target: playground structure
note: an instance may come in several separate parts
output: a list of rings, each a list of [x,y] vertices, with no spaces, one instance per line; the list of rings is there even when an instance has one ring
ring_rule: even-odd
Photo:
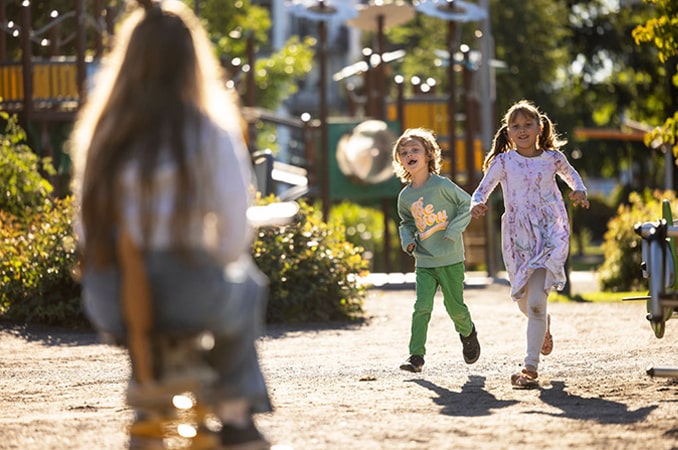
[[[48,175],[57,195],[66,194],[69,178],[70,162],[62,150],[63,142],[86,94],[88,76],[92,74],[98,62],[106,49],[106,38],[112,36],[114,19],[116,11],[102,0],[87,2],[83,0],[74,0],[72,10],[62,13],[44,4],[32,5],[30,1],[0,0],[0,109],[17,116],[28,137],[28,143],[38,156],[51,158],[58,175]]]
[[[32,107],[28,109],[34,113],[41,114],[45,112],[50,116],[55,118],[64,114],[69,118],[77,109],[80,99],[80,93],[77,84],[77,70],[75,61],[71,58],[56,58],[50,61],[42,62],[30,62],[33,75],[30,85],[33,90],[31,97]],[[23,77],[23,71],[20,63],[1,63],[0,68],[0,94],[2,98],[2,108],[7,111],[23,111],[26,83]]]
[[[297,141],[301,155],[294,161],[267,161],[263,193],[274,193],[275,181],[293,190],[291,196],[310,196],[322,200],[325,219],[331,202],[338,200],[374,201],[382,206],[386,222],[395,216],[392,203],[401,185],[395,178],[377,184],[359,183],[339,171],[336,163],[337,143],[342,136],[337,130],[347,133],[364,121],[373,119],[387,121],[395,134],[409,127],[427,127],[435,132],[443,149],[443,172],[468,191],[472,191],[480,173],[483,145],[477,137],[480,133],[478,94],[470,91],[476,69],[467,61],[451,63],[450,74],[462,72],[464,89],[441,95],[423,92],[411,98],[405,98],[403,77],[386,80],[383,62],[367,69],[364,75],[374,89],[383,92],[387,83],[396,84],[397,99],[373,93],[365,106],[366,117],[330,118],[321,115],[321,120],[301,119],[280,116],[254,107],[253,78],[249,71],[241,82],[245,83],[245,115],[250,127],[250,135],[255,137],[256,123],[265,122],[289,128]],[[36,20],[29,1],[0,0],[0,109],[16,114],[29,133],[30,146],[42,157],[52,157],[58,168],[61,156],[60,142],[55,142],[55,129],[73,122],[79,108],[87,93],[87,84],[114,33],[113,26],[117,11],[100,0],[89,3],[82,0],[74,0],[74,10],[59,14],[54,10],[45,24],[35,28],[31,24]],[[473,221],[466,234],[467,262],[473,265],[487,264],[485,222]],[[464,97],[464,112],[450,110],[450,101]],[[347,185],[353,185],[351,191],[357,195],[331,191],[329,187]],[[69,24],[74,33],[66,37],[61,37],[62,24]],[[19,45],[8,53],[8,39],[18,39]],[[391,237],[386,224],[385,248],[391,248]],[[75,55],[63,55],[65,47],[75,50]],[[248,44],[248,58],[254,58],[253,49]],[[257,152],[254,141],[251,137],[250,146],[253,153]],[[60,179],[52,179],[53,183],[59,192]],[[387,262],[385,270],[392,270]],[[460,134],[462,122],[465,129]]]
[[[634,230],[642,239],[642,268],[643,276],[649,280],[649,296],[623,298],[626,300],[645,300],[647,305],[647,318],[655,335],[659,339],[664,337],[666,321],[670,319],[678,309],[678,280],[676,276],[676,269],[678,265],[678,250],[676,246],[676,240],[678,236],[678,227],[672,216],[671,206],[669,200],[663,200],[662,205],[662,218],[652,222],[639,223],[634,226]],[[646,372],[651,376],[678,377],[678,367],[649,367]]]
[[[18,113],[24,122],[72,121],[86,92],[87,75],[105,51],[104,36],[113,34],[113,24],[115,11],[100,0],[95,1],[91,7],[92,13],[87,13],[85,0],[74,0],[75,9],[62,14],[55,10],[50,11],[50,22],[38,29],[33,29],[31,1],[23,1],[18,9],[19,19],[8,17],[7,10],[10,0],[0,0],[0,22],[2,26],[0,36],[0,106],[6,111]],[[8,60],[8,37],[19,39],[21,60]],[[88,27],[94,30],[94,49],[91,55],[87,55],[86,43]],[[68,21],[74,21],[73,33],[65,38],[61,38],[61,25]],[[62,49],[68,45],[74,45],[76,56],[61,55]],[[35,56],[33,50],[36,43],[40,49],[40,53],[47,56]]]

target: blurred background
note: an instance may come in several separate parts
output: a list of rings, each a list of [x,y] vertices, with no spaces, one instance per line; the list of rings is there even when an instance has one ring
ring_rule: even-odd
[[[421,126],[435,130],[444,152],[443,173],[471,193],[482,176],[481,165],[503,113],[515,100],[530,99],[546,112],[569,143],[563,150],[588,185],[592,208],[572,211],[573,234],[571,266],[578,270],[598,270],[611,255],[604,254],[610,219],[619,218],[619,208],[647,208],[651,201],[630,201],[631,192],[646,200],[670,196],[678,182],[675,162],[677,29],[678,5],[671,0],[531,0],[527,1],[471,0],[360,1],[356,0],[186,0],[206,27],[233,89],[239,92],[247,125],[247,138],[262,195],[314,204],[322,221],[342,228],[345,239],[358,247],[371,272],[411,272],[412,260],[400,251],[394,202],[401,185],[391,172],[391,145],[402,129]],[[41,160],[47,157],[52,167],[40,166],[40,172],[53,188],[50,195],[61,199],[69,195],[70,159],[63,147],[99,63],[114,39],[117,20],[125,14],[125,4],[117,0],[0,0],[0,108],[24,133],[22,142]],[[500,193],[494,193],[492,212],[485,221],[473,221],[465,236],[468,268],[492,275],[502,270],[499,242]],[[660,209],[643,210],[650,220],[661,215]],[[640,213],[634,210],[626,221],[634,221]],[[633,224],[616,225],[620,231]]]

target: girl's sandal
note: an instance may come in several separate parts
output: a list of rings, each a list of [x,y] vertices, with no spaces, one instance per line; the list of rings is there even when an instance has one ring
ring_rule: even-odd
[[[547,329],[544,337],[543,344],[541,350],[541,355],[550,355],[553,350],[553,337],[550,331],[550,313],[547,317]]]
[[[518,388],[531,388],[536,387],[539,385],[537,380],[538,376],[537,372],[528,370],[524,368],[521,372],[511,375],[511,383],[513,387]]]

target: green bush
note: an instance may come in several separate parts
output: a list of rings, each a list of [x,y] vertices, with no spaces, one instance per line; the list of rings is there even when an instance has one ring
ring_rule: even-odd
[[[312,208],[302,204],[300,218],[297,224],[281,228],[261,228],[253,248],[255,261],[270,280],[270,293],[266,317],[267,322],[297,323],[355,319],[361,317],[365,288],[358,277],[367,267],[360,255],[361,249],[345,241],[343,229],[326,225]],[[47,201],[40,207],[32,208],[33,214],[22,219],[0,210],[0,252],[4,256],[0,262],[0,317],[11,321],[80,327],[88,324],[81,310],[80,287],[73,274],[77,261],[76,244],[72,228],[73,207],[71,197],[61,200]]]
[[[3,319],[25,323],[38,323],[55,325],[82,326],[87,324],[80,307],[80,289],[73,272],[76,266],[76,247],[71,221],[73,212],[71,197],[62,200],[46,201],[41,205],[31,208],[31,214],[26,214],[21,218],[0,210],[0,253],[4,256],[0,262],[0,315]]]
[[[259,268],[269,277],[270,289],[266,318],[267,323],[298,323],[356,319],[362,315],[365,286],[361,284],[357,276],[366,270],[368,263],[361,258],[362,249],[346,241],[343,228],[325,224],[317,212],[310,206],[300,202],[300,217],[297,223],[280,228],[270,227],[259,229],[253,248],[253,256]]]
[[[362,256],[368,263],[371,272],[385,272],[385,251],[392,267],[395,262],[393,256],[399,256],[400,249],[397,226],[393,220],[389,220],[389,230],[391,239],[390,248],[385,249],[384,214],[382,209],[345,201],[331,207],[329,221],[331,227],[343,228],[345,232],[345,239],[354,245],[363,249]]]
[[[364,207],[355,203],[344,201],[332,207],[330,211],[329,225],[336,228],[343,228],[345,232],[345,239],[352,244],[363,249],[362,257],[371,264],[375,264],[375,255],[383,251],[384,228],[383,219],[383,213],[379,210],[372,208]]]
[[[79,287],[71,272],[75,266],[75,242],[71,225],[72,209],[71,199],[53,200],[50,196],[53,187],[43,175],[52,175],[54,171],[48,158],[42,160],[25,144],[26,135],[17,122],[16,116],[0,111],[0,119],[5,120],[5,130],[0,135],[0,215],[0,308],[0,318],[13,321],[65,325],[85,324],[84,317],[80,311]]]
[[[25,144],[26,135],[23,129],[18,125],[16,115],[9,116],[6,112],[0,110],[0,119],[5,121],[5,131],[0,136],[0,197],[0,210],[16,216],[21,216],[25,214],[31,214],[30,208],[42,205],[49,196],[53,189],[51,184],[41,175],[40,170],[48,174],[53,174],[54,170],[48,157],[42,160]]]
[[[343,227],[345,231],[345,237],[347,241],[363,249],[363,259],[368,260],[370,272],[407,271],[411,270],[411,257],[405,255],[401,248],[398,228],[399,222],[396,209],[392,205],[388,222],[390,241],[387,249],[385,243],[386,239],[383,207],[372,206],[345,201],[335,205],[331,208],[329,222],[331,226]],[[403,259],[407,260],[404,264]]]
[[[43,177],[53,173],[48,159],[41,161],[25,144],[25,134],[16,123],[16,117],[0,112],[0,117],[7,120],[6,132],[0,135],[0,181],[2,188],[0,201],[0,318],[11,321],[68,326],[88,325],[81,309],[80,286],[73,273],[77,263],[77,247],[71,221],[74,216],[72,198],[51,199],[52,185]],[[304,322],[354,319],[361,316],[365,287],[357,276],[366,270],[367,264],[361,257],[362,249],[346,241],[344,228],[328,226],[310,206],[302,205],[300,223],[279,229],[261,229],[253,249],[255,260],[270,279],[270,295],[267,314],[267,322]]]
[[[665,199],[670,200],[673,213],[678,219],[678,202],[674,191],[653,191],[647,190],[642,193],[633,192],[629,194],[628,203],[621,204],[618,208],[617,215],[609,221],[602,246],[604,254],[604,261],[598,271],[601,290],[618,292],[623,291],[638,291],[647,289],[647,280],[643,278],[640,265],[642,260],[641,249],[641,239],[634,231],[634,225],[640,222],[654,221],[662,217],[661,201]]]

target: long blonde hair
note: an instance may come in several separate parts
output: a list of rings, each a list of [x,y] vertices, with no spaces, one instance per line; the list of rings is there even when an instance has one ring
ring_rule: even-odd
[[[116,35],[114,49],[105,58],[94,82],[94,87],[79,114],[69,145],[75,171],[73,187],[77,205],[81,207],[82,226],[86,240],[85,261],[100,265],[113,261],[113,238],[120,208],[118,180],[124,167],[132,160],[138,162],[141,194],[151,194],[153,176],[161,151],[168,151],[177,168],[179,181],[172,230],[175,241],[181,242],[187,223],[185,211],[198,181],[187,167],[187,130],[199,130],[206,120],[242,134],[241,119],[235,94],[226,88],[223,75],[204,29],[191,10],[179,0],[164,0],[159,3],[145,2],[146,8],[136,7],[130,11]],[[142,216],[142,230],[148,230],[150,218]],[[142,211],[148,211],[147,205],[142,204]]]
[[[404,167],[400,159],[399,151],[401,147],[405,145],[410,141],[415,140],[422,144],[426,152],[426,155],[429,159],[428,167],[429,173],[439,174],[441,165],[441,156],[442,152],[433,131],[425,128],[412,128],[405,130],[401,136],[396,141],[393,146],[392,153],[393,162],[392,163],[395,174],[403,183],[408,182],[412,179],[411,175]]]
[[[537,141],[537,148],[543,150],[560,150],[568,142],[558,136],[554,125],[546,114],[541,112],[535,104],[527,100],[520,100],[512,105],[505,114],[502,120],[502,125],[496,133],[490,150],[486,156],[483,165],[483,171],[486,171],[493,159],[499,154],[508,151],[512,149],[512,144],[508,137],[508,127],[513,120],[519,115],[535,120],[541,125],[542,129]]]

